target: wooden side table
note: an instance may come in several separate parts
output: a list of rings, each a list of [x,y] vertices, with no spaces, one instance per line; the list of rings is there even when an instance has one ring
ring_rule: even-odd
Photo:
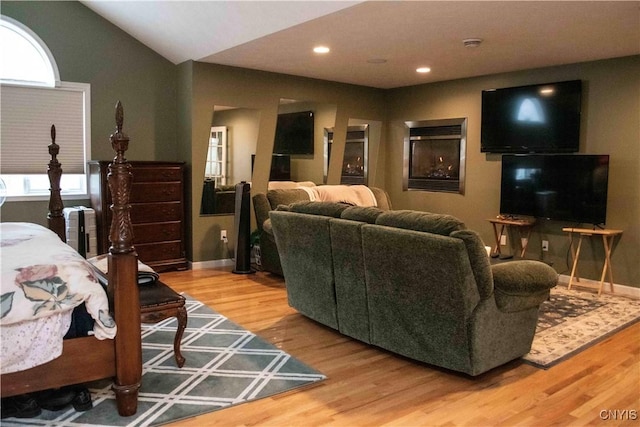
[[[185,297],[177,293],[168,286],[159,280],[151,284],[147,284],[139,285],[139,290],[141,310],[141,323],[157,323],[170,317],[176,317],[177,321],[176,333],[174,339],[174,355],[176,363],[179,368],[183,367],[185,360],[181,352],[181,340],[187,324],[187,312],[185,306]]]
[[[598,295],[601,294],[605,278],[608,271],[608,277],[611,291],[613,294],[613,277],[611,259],[611,255],[615,238],[623,233],[623,230],[609,229],[593,229],[571,228],[563,228],[562,231],[569,233],[570,239],[573,232],[580,235],[578,242],[577,249],[574,249],[573,242],[571,238],[571,249],[574,260],[571,273],[568,289],[572,288],[574,276],[577,282],[581,282],[577,269],[583,237],[591,237],[595,235],[601,235],[604,247],[605,257],[601,278],[598,289]]]
[[[500,218],[487,219],[492,225],[493,227],[496,244],[492,254],[493,255],[497,256],[501,255],[500,242],[502,236],[508,227],[517,227],[520,238],[521,250],[520,257],[524,258],[527,248],[532,229],[535,224],[535,219],[531,218],[516,219]],[[523,231],[527,232],[524,242],[523,239]],[[498,233],[498,225],[500,225],[500,230]]]
[[[176,292],[167,285],[158,279],[150,283],[140,283],[140,274],[138,277],[139,281],[138,285],[140,308],[141,323],[157,323],[170,317],[175,317],[177,322],[176,333],[174,339],[174,354],[176,363],[179,368],[183,367],[185,360],[181,352],[181,342],[183,334],[187,324],[188,318],[185,306],[186,298]],[[94,267],[98,279],[105,289],[108,285],[106,254],[88,260]]]

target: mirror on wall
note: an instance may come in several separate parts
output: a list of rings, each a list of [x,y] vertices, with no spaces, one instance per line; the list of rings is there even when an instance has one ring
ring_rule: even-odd
[[[251,181],[252,153],[255,153],[259,127],[260,111],[256,109],[216,105],[213,113],[206,160],[203,187],[201,208],[200,215],[230,215],[235,213],[235,184],[242,181]]]
[[[334,126],[336,114],[336,105],[311,101],[304,101],[281,98],[279,106],[273,154],[270,181],[310,181],[316,184],[322,184],[324,172],[323,165],[323,145],[325,128]],[[284,173],[274,174],[274,169],[281,172],[283,167],[289,169]]]
[[[369,177],[371,152],[377,152],[377,148],[379,144],[381,129],[381,122],[368,120],[354,119],[349,119],[341,170],[340,183],[347,185],[354,184],[369,185]],[[334,128],[325,128],[324,135],[324,182],[327,182],[328,171],[333,141],[334,132]],[[370,146],[375,147],[373,151]]]

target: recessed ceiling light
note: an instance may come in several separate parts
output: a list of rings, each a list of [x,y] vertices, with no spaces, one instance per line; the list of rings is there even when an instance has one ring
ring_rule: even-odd
[[[428,67],[420,67],[416,69],[416,72],[421,73],[428,73],[432,70]]]
[[[320,54],[325,54],[329,52],[330,52],[330,48],[325,46],[317,46],[313,48],[313,50],[314,52]]]

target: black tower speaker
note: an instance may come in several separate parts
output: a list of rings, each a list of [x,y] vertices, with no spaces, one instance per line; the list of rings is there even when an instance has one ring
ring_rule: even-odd
[[[235,185],[235,233],[236,237],[235,254],[235,268],[232,272],[238,274],[250,274],[256,272],[251,268],[250,259],[250,184],[244,181]]]

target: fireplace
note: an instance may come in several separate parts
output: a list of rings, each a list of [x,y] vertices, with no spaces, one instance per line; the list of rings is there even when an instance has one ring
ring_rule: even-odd
[[[367,185],[368,153],[368,142],[369,124],[348,126],[346,138],[340,184],[351,185],[356,184]],[[325,128],[325,162],[324,169],[326,182],[333,141],[333,128]]]
[[[447,120],[433,120],[414,122],[406,122],[405,149],[404,190],[420,190],[442,192],[464,193],[465,142],[466,138],[466,119],[449,119]]]

